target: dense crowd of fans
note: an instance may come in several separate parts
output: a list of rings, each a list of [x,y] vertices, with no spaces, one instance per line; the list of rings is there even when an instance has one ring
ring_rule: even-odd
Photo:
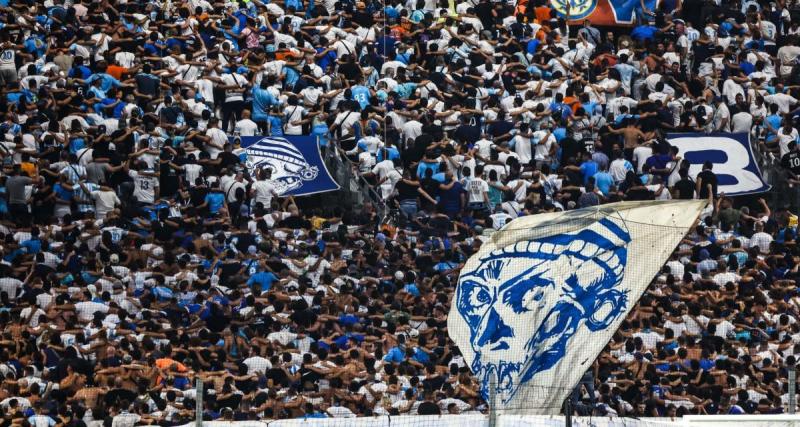
[[[636,27],[601,31],[588,21],[570,26],[544,1],[255,0],[225,1],[0,0],[0,155],[2,159],[0,245],[0,413],[3,427],[178,425],[194,419],[195,381],[202,380],[205,419],[236,420],[486,411],[486,404],[458,349],[447,338],[446,319],[459,268],[490,234],[515,217],[622,200],[709,199],[710,206],[574,392],[576,413],[629,416],[785,412],[788,374],[800,353],[800,298],[796,286],[800,254],[796,246],[799,174],[800,29],[790,0],[729,1],[675,0],[635,2]],[[360,207],[309,205],[277,193],[268,170],[249,170],[235,136],[315,135],[328,155],[346,157],[382,199]],[[712,163],[695,176],[663,136],[669,131],[747,132],[763,161],[779,164],[779,197],[745,206],[720,194]],[[391,222],[380,221],[376,203],[398,213]]]

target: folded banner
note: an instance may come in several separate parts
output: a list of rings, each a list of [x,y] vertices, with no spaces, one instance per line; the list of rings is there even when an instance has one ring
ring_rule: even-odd
[[[251,137],[240,137],[242,150],[241,155],[252,175],[258,169],[272,169],[271,179],[276,186],[276,191],[280,196],[287,195],[300,196],[338,190],[339,186],[331,176],[322,160],[316,137],[306,136],[267,137],[255,136]],[[236,138],[230,137],[231,142]]]
[[[588,369],[707,204],[704,200],[660,202],[624,202],[577,210],[522,217],[510,222],[465,263],[460,275],[448,319],[448,331],[480,383],[484,399],[494,401],[503,414],[553,415],[559,413],[563,402]]]
[[[550,0],[551,7],[562,17],[566,17],[569,8],[570,22],[581,21],[588,19],[595,26],[628,26],[633,25],[637,17],[643,17],[645,12],[641,5],[644,4],[648,11],[656,11],[657,0]]]
[[[690,162],[689,176],[694,179],[702,170],[702,165],[709,160],[713,165],[712,170],[718,178],[718,192],[728,195],[742,195],[767,191],[771,188],[763,179],[751,147],[748,133],[683,133],[679,134],[667,134],[667,141],[672,145],[678,148],[680,157]]]

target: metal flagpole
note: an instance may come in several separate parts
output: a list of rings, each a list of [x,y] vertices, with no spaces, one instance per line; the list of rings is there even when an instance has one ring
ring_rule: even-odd
[[[195,427],[202,427],[203,417],[203,383],[202,379],[198,377],[196,380],[196,395],[195,399],[196,405],[196,414]]]
[[[497,378],[493,375],[490,376],[489,393],[489,427],[496,427],[497,415]]]
[[[789,367],[788,376],[788,414],[795,414],[796,410],[796,405],[797,401],[796,396],[796,366]]]

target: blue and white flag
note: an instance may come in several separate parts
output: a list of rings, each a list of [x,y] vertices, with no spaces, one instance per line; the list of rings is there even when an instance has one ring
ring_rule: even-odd
[[[704,200],[661,202],[624,202],[577,210],[520,217],[493,234],[465,264],[460,275],[448,319],[448,331],[480,383],[484,399],[494,402],[503,414],[558,414],[564,401],[599,354],[706,205]]]
[[[681,134],[667,134],[667,141],[672,145],[678,148],[680,157],[690,162],[689,176],[693,179],[701,172],[703,163],[709,161],[713,163],[713,171],[718,177],[718,192],[728,195],[742,195],[767,191],[771,188],[763,179],[758,165],[754,158],[748,133],[683,133]]]
[[[322,160],[316,137],[307,136],[265,137],[255,136],[253,137],[240,137],[243,151],[240,155],[252,175],[259,169],[271,169],[272,173],[271,180],[275,184],[277,193],[282,196],[287,195],[299,196],[339,190],[339,186],[331,176]]]

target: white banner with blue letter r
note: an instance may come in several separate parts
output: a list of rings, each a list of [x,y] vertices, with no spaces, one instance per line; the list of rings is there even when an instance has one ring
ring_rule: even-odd
[[[678,148],[680,157],[690,162],[689,176],[693,179],[700,173],[704,162],[709,161],[713,164],[712,171],[716,174],[718,181],[718,192],[728,195],[742,195],[767,191],[771,188],[763,179],[759,168],[752,151],[747,133],[685,133],[681,134],[667,134],[667,141],[672,145]]]

